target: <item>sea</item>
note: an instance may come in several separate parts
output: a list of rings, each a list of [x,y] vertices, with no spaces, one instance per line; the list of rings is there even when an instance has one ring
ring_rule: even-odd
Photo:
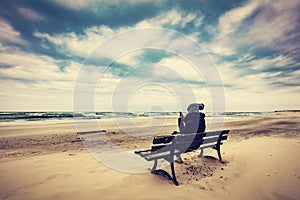
[[[55,112],[0,112],[0,122],[15,122],[38,121],[51,121],[55,120],[62,121],[75,120],[104,119],[127,118],[150,118],[148,117],[163,118],[170,117],[170,118],[179,116],[179,114],[176,110],[176,112],[83,112],[79,113],[69,112]],[[240,116],[238,117],[245,116],[262,115],[267,112],[223,112],[219,113],[205,112],[206,117],[219,116],[231,117]]]

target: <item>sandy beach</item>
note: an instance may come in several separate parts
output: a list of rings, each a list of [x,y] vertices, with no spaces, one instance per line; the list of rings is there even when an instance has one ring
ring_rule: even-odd
[[[100,162],[91,155],[77,134],[76,124],[72,121],[66,122],[53,122],[12,124],[8,123],[0,125],[0,199],[121,199],[250,199],[300,199],[300,156],[299,152],[300,144],[300,112],[271,112],[267,114],[255,116],[243,116],[226,119],[223,129],[229,129],[230,133],[227,141],[225,141],[221,148],[224,163],[218,162],[216,151],[211,151],[207,157],[197,158],[197,152],[183,154],[183,163],[174,165],[179,183],[177,187],[170,181],[150,173],[127,173],[116,170]],[[134,133],[139,132],[146,126],[145,131],[151,132],[148,119],[137,119],[135,123],[138,128],[132,127],[127,127],[131,134],[119,129],[117,125],[109,119],[99,122],[109,140],[117,147],[130,152],[151,147],[152,137],[134,137]],[[177,130],[175,118],[164,119],[164,127],[155,131],[157,135],[169,134]],[[170,171],[169,167],[165,167],[166,171]]]

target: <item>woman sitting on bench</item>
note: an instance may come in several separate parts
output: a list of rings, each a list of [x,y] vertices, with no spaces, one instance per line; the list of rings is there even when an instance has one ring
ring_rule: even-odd
[[[192,103],[194,104],[190,104],[187,109],[188,113],[184,118],[181,112],[180,113],[180,118],[179,116],[178,121],[179,133],[181,134],[198,133],[205,132],[206,127],[205,122],[205,114],[199,111],[204,109],[204,105],[203,103],[197,104],[199,103]]]
[[[185,117],[182,114],[182,112],[180,112],[180,116],[178,119],[179,135],[180,134],[185,134],[198,133],[205,132],[206,127],[205,122],[205,114],[199,111],[204,109],[204,105],[203,103],[197,104],[199,103],[192,103],[194,104],[190,104],[187,109],[188,113]],[[177,163],[182,164],[183,162],[180,156],[174,161]],[[178,132],[174,131],[172,135],[177,134],[178,134]]]

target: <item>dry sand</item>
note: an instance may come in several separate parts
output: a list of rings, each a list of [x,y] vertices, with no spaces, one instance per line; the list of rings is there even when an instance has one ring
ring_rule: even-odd
[[[147,173],[137,174],[120,172],[108,167],[92,157],[80,140],[74,122],[58,123],[51,122],[37,123],[29,123],[21,125],[0,124],[0,199],[117,199],[233,199],[300,199],[300,156],[299,152],[300,142],[300,112],[279,112],[261,116],[237,117],[226,121],[223,129],[231,129],[230,136],[221,148],[224,164],[218,162],[216,151],[210,152],[209,157],[199,159],[194,152],[183,155],[184,164],[175,164],[175,168],[180,185],[177,187],[162,177]],[[113,122],[107,120],[101,123],[101,127],[106,130],[105,134],[109,137],[113,144],[127,151],[131,151],[151,147],[152,137],[135,137],[119,130]],[[176,119],[167,119],[162,130],[157,131],[157,135],[168,134],[176,129]],[[150,121],[138,119],[136,123],[138,128],[128,127],[131,133],[139,133]],[[169,167],[164,168],[169,172]],[[148,126],[146,130],[151,131]]]

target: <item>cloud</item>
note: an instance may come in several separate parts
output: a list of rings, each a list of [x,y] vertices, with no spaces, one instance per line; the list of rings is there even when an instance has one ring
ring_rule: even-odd
[[[299,25],[297,18],[297,14],[299,5],[296,1],[287,1],[283,7],[282,5],[282,1],[265,1],[267,2],[252,0],[241,6],[227,12],[220,17],[218,26],[215,32],[213,42],[206,45],[207,49],[214,53],[227,56],[243,53],[243,51],[254,51],[260,48],[263,48],[279,50],[283,50],[292,44],[290,42],[295,40],[297,30]]]
[[[183,89],[177,87],[185,84],[195,90],[200,99],[210,102],[211,100],[210,93],[206,87],[204,78],[202,76],[201,72],[197,71],[194,67],[182,58],[174,56],[160,57],[155,56],[153,57],[146,53],[139,53],[142,52],[147,52],[147,49],[137,49],[131,48],[135,52],[123,55],[118,53],[124,46],[129,47],[137,45],[146,40],[149,47],[158,46],[162,48],[160,49],[153,50],[159,54],[160,50],[162,55],[168,55],[164,53],[164,49],[177,49],[179,55],[184,52],[189,55],[194,55],[194,48],[191,49],[193,42],[185,39],[184,35],[171,34],[168,32],[159,31],[154,34],[150,31],[145,31],[145,34],[138,34],[135,32],[131,32],[131,34],[126,37],[114,38],[108,49],[107,47],[104,55],[101,54],[102,57],[109,58],[115,58],[114,55],[116,54],[121,56],[110,66],[113,68],[107,71],[111,77],[115,79],[117,78],[122,79],[126,77],[129,82],[123,85],[127,85],[138,84],[139,80],[144,80],[148,79],[154,81],[163,85],[167,83],[171,86],[176,88],[177,92],[187,97],[191,96],[186,94],[186,87]],[[67,34],[61,37],[61,35],[52,36],[48,35],[43,35],[39,33],[35,33],[35,37],[45,38],[50,41],[59,46],[60,45],[67,47],[68,52],[78,52],[77,49],[85,45],[70,45],[69,41],[76,41],[80,39],[85,42],[92,30],[97,30],[92,28],[84,30],[85,35]],[[106,97],[114,93],[113,88],[109,87],[100,89],[106,100],[110,98]],[[207,63],[206,58],[201,62],[202,69],[205,74],[209,73],[208,65],[212,65],[212,63]],[[141,90],[139,94],[144,94],[144,97],[148,95],[147,90]],[[115,30],[109,29],[113,33],[117,33],[126,28]],[[103,38],[103,34],[100,33],[96,35]],[[166,100],[168,95],[161,94]],[[90,70],[83,70],[88,74],[90,74]],[[140,70],[136,70],[135,67],[141,66]],[[94,57],[99,58],[100,56],[96,53]],[[151,65],[151,63],[157,63],[157,65]],[[110,84],[103,83],[101,85],[108,85]],[[86,53],[78,54],[82,56]],[[70,36],[74,36],[74,40]],[[95,41],[92,45],[96,45]],[[125,99],[123,97],[119,99]]]
[[[297,62],[293,58],[286,56],[282,55],[278,55],[278,56],[271,58],[273,57],[264,57],[260,59],[254,59],[248,62],[252,69],[256,70],[260,70],[263,71],[268,69],[272,69],[274,71],[279,71],[287,69],[294,66]]]
[[[55,0],[53,1],[60,5],[65,6],[72,9],[80,9],[85,8],[89,6],[95,5],[97,2],[97,0],[80,0],[76,1],[68,0]]]
[[[153,74],[154,76],[163,77],[168,80],[172,80],[174,81],[178,80],[178,82],[186,81],[187,82],[200,82],[198,83],[205,81],[202,76],[200,72],[192,65],[182,58],[177,56],[171,56],[173,57],[168,57],[161,60],[158,64],[153,70]],[[162,70],[162,68],[166,68],[166,70]]]
[[[295,82],[295,78],[292,79],[291,72],[295,66],[295,61],[288,57],[280,55],[280,56],[273,58],[265,58],[255,59],[237,62],[238,63],[224,61],[218,64],[218,68],[221,76],[225,85],[229,88],[237,91],[242,90],[246,90],[250,92],[257,93],[263,93],[267,91],[277,91],[283,89],[293,89],[293,85],[299,81]],[[288,87],[289,84],[292,87]]]
[[[16,31],[8,22],[3,19],[0,18],[0,41],[1,45],[15,44],[20,45],[26,45],[27,43],[26,41],[21,38],[21,36],[20,32]]]
[[[244,5],[235,8],[226,12],[219,18],[219,22],[213,32],[213,39],[209,42],[205,43],[205,48],[211,53],[213,58],[216,62],[226,90],[228,104],[228,108],[232,110],[235,106],[237,110],[245,108],[261,110],[285,108],[284,106],[291,108],[297,105],[297,99],[295,94],[299,92],[297,88],[300,84],[298,80],[300,79],[298,72],[299,66],[297,54],[297,41],[296,37],[300,23],[296,21],[299,4],[294,1],[288,1],[283,5],[281,1],[247,1]],[[288,102],[286,96],[291,96],[290,104],[282,102]],[[271,101],[273,105],[269,105]]]
[[[214,32],[214,37],[213,42],[207,45],[206,48],[213,52],[217,54],[224,55],[233,55],[237,53],[237,49],[240,44],[240,38],[237,34],[240,30],[241,26],[248,17],[256,10],[260,7],[260,2],[255,0],[254,1],[250,1],[244,5],[233,9],[228,11],[221,16],[218,21],[218,25]]]
[[[299,95],[300,75],[299,70],[295,71],[288,70],[286,66],[280,66],[276,71],[276,66],[273,70],[262,72],[256,71],[252,71],[250,67],[255,67],[255,63],[265,63],[268,67],[268,63],[272,63],[272,60],[267,60],[263,59],[249,62],[249,67],[239,67],[239,65],[231,62],[224,62],[218,67],[225,86],[227,110],[238,111],[244,110],[245,111],[265,111],[285,109],[294,109],[297,107],[299,99]]]
[[[0,52],[0,65],[5,67],[1,68],[0,73],[1,82],[0,83],[0,96],[3,102],[0,107],[3,110],[63,110],[71,110],[72,102],[72,98],[75,81],[81,64],[71,61],[64,63],[64,68],[59,67],[60,63],[65,62],[64,60],[56,60],[51,57],[32,53],[25,52],[19,49],[13,48],[15,49],[10,49],[5,52]]]
[[[111,37],[116,36],[120,33],[126,32],[136,28],[154,27],[179,27],[179,29],[184,28],[188,24],[192,23],[198,26],[202,23],[203,17],[195,14],[194,12],[189,13],[175,8],[161,13],[154,17],[142,20],[131,27],[125,24],[122,27],[116,28],[104,25],[96,26],[92,26],[81,30],[80,33],[74,31],[65,33],[55,34],[44,33],[37,31],[33,32],[33,36],[37,38],[42,39],[42,46],[46,47],[47,45],[46,41],[51,43],[55,45],[57,51],[64,54],[68,54],[71,58],[72,55],[81,57],[82,58],[86,58],[89,54],[93,50],[99,45]],[[127,40],[120,41],[118,40],[113,44],[111,49],[117,50],[120,46],[124,46],[129,45],[133,42],[132,37]],[[152,36],[154,35],[148,37],[149,43],[151,45],[151,41],[156,42],[165,43],[166,48],[170,43],[172,39],[170,35],[170,39],[166,41],[158,40],[159,36]],[[139,41],[143,40],[143,38],[134,38],[136,44]],[[110,58],[110,51],[107,51],[106,57]],[[94,1],[82,1],[85,3],[89,4]],[[183,42],[181,45],[187,46]]]
[[[36,21],[43,20],[44,18],[43,16],[36,12],[28,8],[20,7],[17,9],[20,14],[24,17],[29,20]]]
[[[198,27],[201,23],[202,18],[197,16],[195,13],[185,13],[182,11],[174,8],[170,10],[162,12],[158,15],[152,18],[148,19],[146,19],[136,24],[137,29],[138,28],[145,27],[174,27],[181,28],[185,27],[188,23],[193,22],[197,24]]]
[[[133,29],[137,28],[154,27],[152,26],[161,27],[177,27],[182,28],[186,26],[187,24],[192,23],[199,25],[203,18],[193,13],[185,13],[180,10],[176,9],[172,9],[166,12],[163,12],[153,18],[145,19],[130,27],[125,25],[121,27],[117,28],[113,28],[105,25],[96,26],[92,26],[84,29],[79,33],[75,32],[71,32],[56,34],[43,33],[36,30],[33,34],[36,38],[46,40],[51,43],[55,45],[57,50],[62,53],[66,53],[71,56],[73,55],[78,56],[84,58],[93,50],[104,41],[113,36],[116,36],[120,33]],[[118,49],[119,45],[125,46],[129,44],[127,43],[132,43],[132,39],[128,39],[127,41],[117,41],[113,47],[114,49]],[[157,42],[159,40],[155,40],[156,36],[150,36],[155,38],[152,40],[149,36],[149,40]],[[165,43],[165,46],[168,46],[168,41],[159,41]],[[136,38],[135,43],[142,39],[140,38]],[[45,40],[44,41],[42,45],[46,46]],[[107,57],[111,57],[108,54]],[[109,54],[109,51],[106,52]]]
[[[0,52],[0,64],[6,66],[10,67],[2,68],[0,72],[0,76],[9,79],[15,79],[27,81],[74,81],[74,77],[78,71],[80,65],[79,63],[71,62],[62,70],[58,65],[60,61],[52,58],[48,56],[43,56],[25,52],[21,51],[16,51],[12,53],[10,52]]]
[[[114,60],[112,64],[110,66],[114,67],[114,64],[121,64],[125,65],[129,67],[132,66],[130,67],[139,66],[137,65],[141,64],[141,60],[138,59],[138,57],[140,57],[143,53],[142,49],[141,51],[137,50],[138,51],[135,51],[122,55],[118,58]]]
[[[187,42],[186,37],[182,34],[174,32],[172,33],[167,29],[158,29],[136,28],[140,26],[138,25],[135,27],[124,27],[117,29],[113,29],[107,26],[96,27],[96,26],[84,29],[82,34],[77,34],[73,32],[68,33],[51,35],[46,33],[34,32],[33,35],[37,38],[43,39],[55,45],[57,50],[60,52],[69,54],[71,56],[75,55],[84,58],[93,56],[97,59],[103,58],[104,59],[119,59],[119,63],[127,65],[138,64],[138,54],[131,58],[127,55],[123,55],[122,49],[126,48],[132,51],[144,51],[141,49],[136,49],[141,45],[145,47],[160,47],[162,52],[166,49],[177,49],[181,51],[185,51],[190,48],[192,41]],[[97,54],[97,49],[108,40],[110,45],[105,52],[100,55]],[[142,62],[147,62],[148,58],[144,56]],[[140,33],[144,31],[144,35]],[[120,55],[116,53],[120,51]],[[95,55],[89,54],[91,53],[95,53]],[[161,54],[166,55],[166,52]]]
[[[240,24],[247,18],[256,10],[260,7],[259,1],[250,1],[250,2],[244,5],[233,9],[227,12],[222,16],[219,19],[219,33],[218,37],[222,37],[223,36],[231,33],[236,31],[239,27]]]
[[[64,53],[70,53],[68,54],[79,56],[84,58],[85,57],[100,44],[106,40],[109,37],[115,33],[112,29],[106,26],[101,26],[99,27],[92,27],[85,29],[83,34],[79,35],[74,32],[72,32],[61,34],[50,35],[47,33],[34,32],[33,35],[38,38],[45,39],[46,39],[50,42],[56,45],[59,50],[60,51]]]
[[[101,0],[99,3],[99,0],[79,0],[75,1],[71,0],[54,0],[57,4],[68,7],[68,8],[76,10],[83,9],[101,4],[113,4],[136,3],[140,3],[151,2],[151,0],[113,0]]]

